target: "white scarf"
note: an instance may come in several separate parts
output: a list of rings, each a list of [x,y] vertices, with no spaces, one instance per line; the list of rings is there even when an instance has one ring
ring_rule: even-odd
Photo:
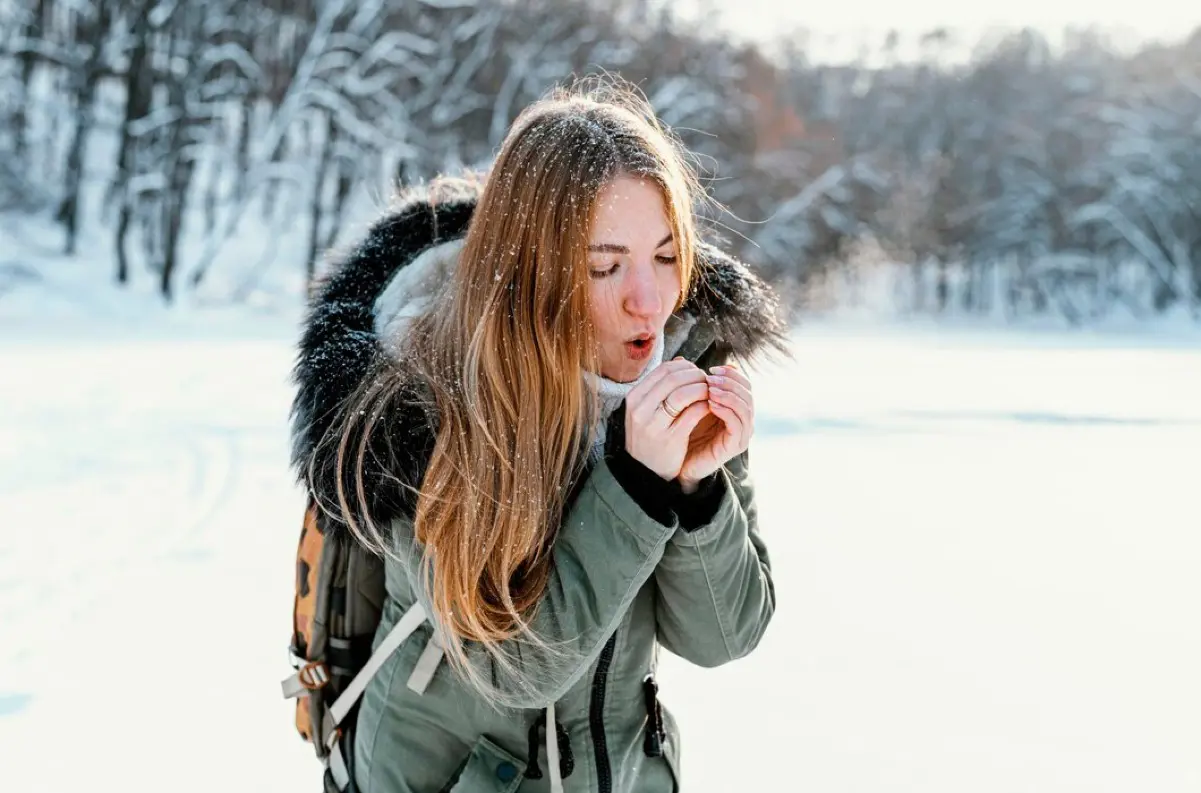
[[[590,451],[590,460],[594,463],[600,460],[603,455],[609,418],[631,391],[649,375],[663,361],[665,344],[662,334],[656,338],[652,353],[641,373],[633,381],[620,383],[591,372],[584,372],[585,380],[595,389],[599,399],[599,414],[594,443]]]

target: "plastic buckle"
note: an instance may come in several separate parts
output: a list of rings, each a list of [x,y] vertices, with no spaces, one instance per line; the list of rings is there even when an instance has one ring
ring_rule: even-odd
[[[297,679],[304,688],[311,691],[321,689],[329,682],[330,678],[328,671],[322,662],[315,661],[307,663],[297,671]]]

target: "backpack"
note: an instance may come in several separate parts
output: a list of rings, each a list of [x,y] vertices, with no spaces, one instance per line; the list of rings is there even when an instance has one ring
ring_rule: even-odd
[[[328,531],[330,519],[310,495],[304,515],[297,553],[292,639],[289,650],[294,673],[281,682],[284,698],[296,698],[295,725],[301,737],[311,744],[324,766],[323,793],[358,793],[354,780],[353,751],[359,700],[368,683],[391,654],[429,617],[419,601],[410,607],[373,649],[386,595],[383,560],[357,543],[346,531]],[[445,656],[435,631],[417,660],[406,684],[416,694],[423,694]],[[557,726],[554,703],[548,703],[543,715],[552,793],[562,793]],[[655,696],[648,688],[649,704]],[[662,740],[661,725],[656,740]]]
[[[323,793],[354,793],[353,750],[358,701],[368,682],[391,653],[427,618],[420,603],[412,607],[372,652],[385,598],[383,559],[362,547],[346,531],[328,531],[330,519],[310,496],[305,512],[297,552],[292,638],[289,649],[294,673],[281,682],[284,698],[295,698],[295,725],[301,737],[312,744],[318,758],[324,764]],[[444,657],[436,640],[430,640],[409,680],[409,687],[421,694]]]

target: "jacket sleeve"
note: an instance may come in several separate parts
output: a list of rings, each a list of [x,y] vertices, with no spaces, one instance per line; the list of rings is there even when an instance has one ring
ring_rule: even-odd
[[[677,524],[672,515],[653,517],[623,488],[605,462],[601,462],[590,472],[564,517],[552,551],[553,562],[547,587],[528,624],[539,641],[518,637],[500,643],[501,661],[475,643],[467,643],[465,648],[470,664],[504,705],[520,708],[539,708],[561,699],[600,655],[607,640],[614,633],[639,590],[649,581]],[[433,612],[424,589],[417,585],[415,563],[408,572],[415,596],[432,616]],[[412,525],[405,526],[411,539]]]
[[[657,633],[661,644],[676,655],[704,667],[714,667],[745,656],[756,647],[774,614],[775,596],[768,551],[758,531],[757,508],[748,467],[748,456],[745,452],[727,464],[721,473],[725,491],[711,520],[694,530],[676,529],[655,572]]]

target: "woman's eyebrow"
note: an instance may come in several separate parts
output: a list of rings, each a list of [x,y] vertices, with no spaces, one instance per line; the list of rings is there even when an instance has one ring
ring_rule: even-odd
[[[600,243],[602,244],[589,245],[588,250],[591,252],[629,254],[630,250],[627,246],[608,243]]]
[[[588,250],[590,252],[629,254],[630,250],[627,246],[609,243],[598,243],[600,244],[589,245]],[[661,247],[672,241],[674,237],[674,233],[670,233],[655,246],[656,249]]]

